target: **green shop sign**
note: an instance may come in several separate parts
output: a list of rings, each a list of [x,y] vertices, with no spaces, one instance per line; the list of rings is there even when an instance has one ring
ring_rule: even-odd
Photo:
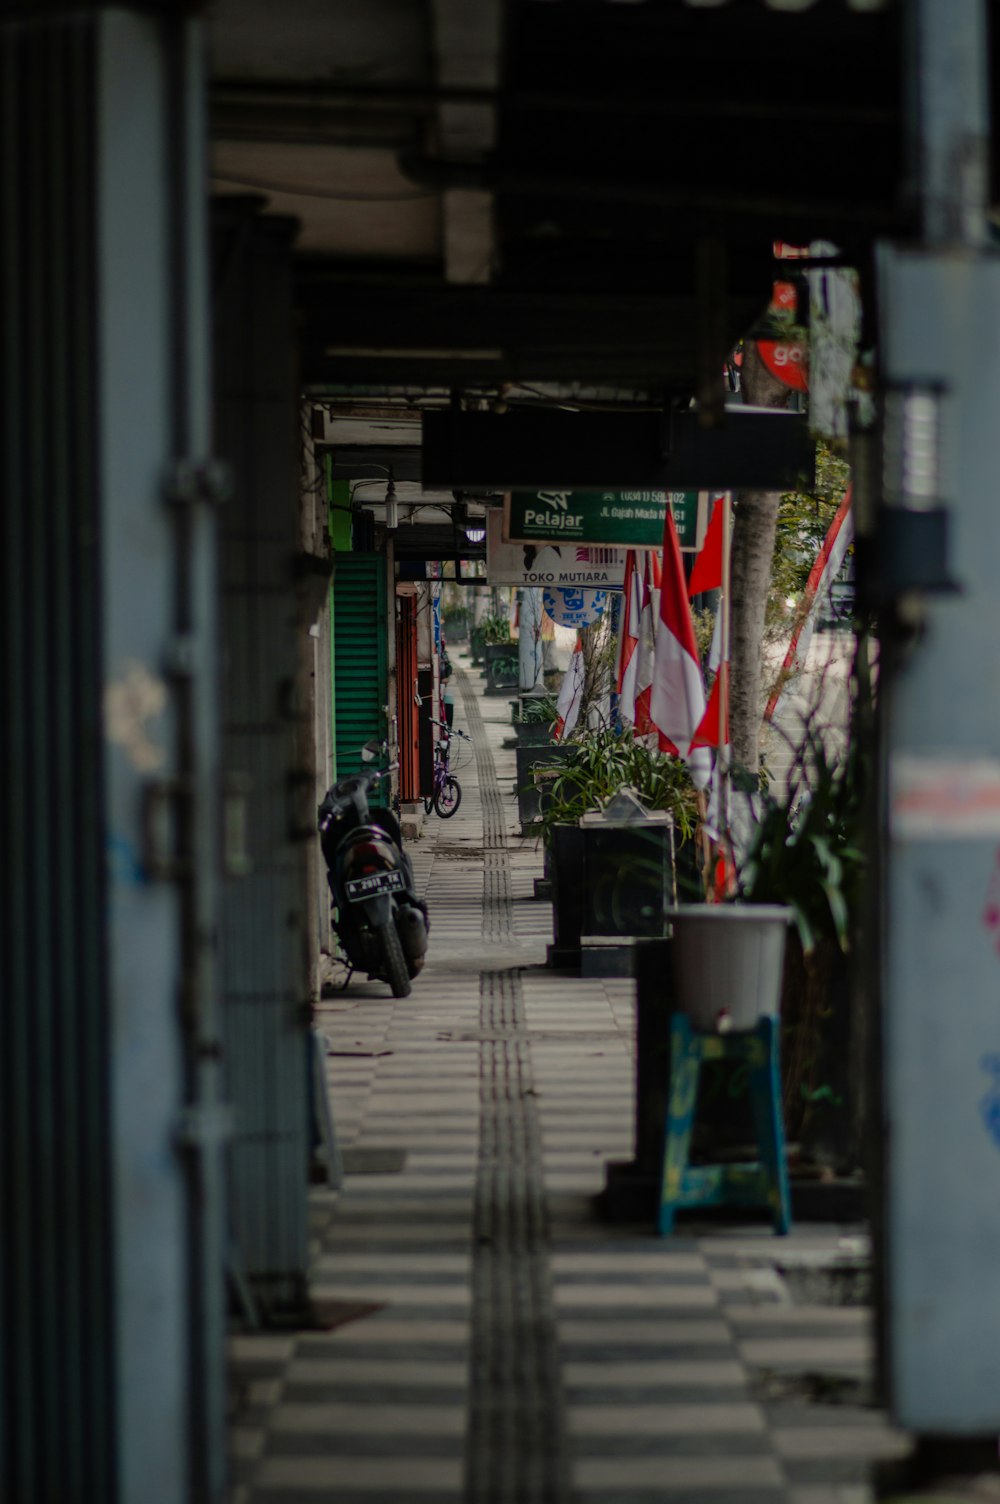
[[[662,546],[666,507],[671,506],[682,550],[694,552],[701,546],[706,524],[706,493],[651,491],[564,491],[513,492],[505,499],[504,540],[516,543],[578,543],[586,545],[614,544],[625,547],[649,548]]]

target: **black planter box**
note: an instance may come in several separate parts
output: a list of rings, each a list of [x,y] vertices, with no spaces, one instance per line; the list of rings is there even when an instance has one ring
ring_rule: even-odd
[[[485,695],[509,694],[511,690],[518,690],[520,677],[518,644],[514,642],[500,644],[486,644],[485,649]]]
[[[553,944],[549,956],[550,964],[561,967],[571,967],[580,965],[581,941],[584,910],[583,855],[583,832],[578,825],[560,825],[550,828],[547,861],[553,909]]]
[[[584,935],[659,938],[667,935],[667,914],[673,899],[672,825],[666,821],[623,825],[587,824],[582,825],[585,899]]]
[[[553,745],[551,724],[546,722],[526,722],[514,721],[513,726],[518,746],[541,748]]]
[[[546,795],[544,785],[558,775],[572,750],[567,744],[547,742],[540,746],[518,744],[515,749],[516,769],[516,779],[515,790],[518,802],[518,812],[523,834],[525,829],[538,821],[544,808]],[[542,772],[540,780],[536,783],[536,773],[540,770],[551,770]]]

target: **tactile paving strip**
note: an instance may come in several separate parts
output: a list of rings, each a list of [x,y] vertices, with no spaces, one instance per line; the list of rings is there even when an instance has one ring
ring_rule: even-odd
[[[483,971],[480,984],[480,1126],[473,1228],[472,1310],[464,1496],[465,1504],[559,1504],[571,1498],[571,1475],[550,1265],[541,1146],[519,970]],[[484,826],[484,937],[512,936],[511,883],[500,789],[477,702],[459,674],[464,710],[475,744]]]
[[[464,713],[473,738],[483,819],[484,896],[482,930],[485,939],[502,940],[513,936],[511,876],[506,847],[506,832],[502,796],[479,708],[478,698],[470,689],[467,675],[460,669],[456,675],[462,695]]]
[[[539,1127],[534,1101],[529,1049],[525,1039],[520,979],[516,971],[483,972],[481,982],[481,1021],[485,1038],[481,1050],[481,1115],[473,1229],[474,1242],[465,1497],[467,1504],[500,1501],[522,1504],[553,1504],[570,1498],[570,1472],[550,1268]]]
[[[479,699],[470,685],[468,676],[461,668],[456,674],[463,701],[463,710],[473,738],[483,815],[485,850],[506,850],[506,836],[502,795],[479,706]]]

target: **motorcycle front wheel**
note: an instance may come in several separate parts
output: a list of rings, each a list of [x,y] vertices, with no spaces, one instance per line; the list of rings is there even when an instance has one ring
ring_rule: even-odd
[[[385,979],[389,984],[394,997],[399,998],[408,996],[411,991],[411,984],[401,942],[394,919],[390,919],[388,923],[376,930],[376,942],[379,951],[381,966]]]
[[[442,818],[448,818],[456,813],[461,802],[462,792],[459,782],[454,776],[448,776],[443,785],[435,794],[434,807],[437,814]]]

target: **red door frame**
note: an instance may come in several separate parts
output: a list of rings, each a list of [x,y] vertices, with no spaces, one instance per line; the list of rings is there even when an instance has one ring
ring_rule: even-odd
[[[418,800],[420,787],[419,732],[417,697],[417,600],[415,595],[397,596],[397,654],[396,658],[399,755],[400,766],[399,775],[400,798],[405,804]]]

